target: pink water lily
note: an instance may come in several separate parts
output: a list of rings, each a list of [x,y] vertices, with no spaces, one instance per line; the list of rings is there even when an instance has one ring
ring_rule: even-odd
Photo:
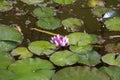
[[[67,36],[66,36],[56,35],[58,36],[51,37],[51,38],[50,42],[56,44],[56,46],[62,46],[63,47],[68,45],[68,40]]]

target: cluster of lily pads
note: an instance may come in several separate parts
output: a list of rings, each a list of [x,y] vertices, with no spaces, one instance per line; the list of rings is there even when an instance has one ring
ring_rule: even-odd
[[[56,19],[55,13],[53,9],[48,7],[39,7],[35,9],[34,8],[33,15],[37,17],[38,21],[36,23],[40,28],[48,30],[54,30],[60,27],[64,26],[65,29],[71,33],[65,36],[59,35],[54,36],[51,41],[40,40],[34,41],[29,43],[27,47],[23,47],[19,46],[22,42],[24,37],[22,33],[23,32],[18,31],[17,28],[8,26],[9,25],[0,24],[0,76],[0,80],[53,80],[94,80],[92,79],[101,80],[119,80],[120,78],[120,58],[119,54],[120,49],[118,44],[117,46],[113,44],[109,45],[106,46],[106,50],[108,53],[102,56],[96,51],[94,49],[95,46],[98,46],[99,39],[98,35],[93,34],[89,34],[85,32],[79,32],[79,30],[84,23],[85,22],[81,19],[75,18],[68,18],[62,21],[57,18]],[[115,31],[120,31],[120,20],[119,13],[110,9],[105,8],[104,6],[104,2],[101,0],[89,0],[88,2],[88,6],[92,8],[92,10],[93,14],[94,14],[101,19],[107,29]],[[64,5],[71,4],[77,1],[78,0],[52,0],[57,3]],[[30,5],[44,2],[44,0],[20,0],[25,3]],[[10,4],[6,4],[10,1],[2,0],[0,4],[0,10],[10,10],[5,8],[6,7],[10,6]],[[100,64],[105,63],[109,66],[102,66],[99,68],[95,67]],[[58,67],[62,68],[60,70],[56,70],[57,68]],[[6,6],[3,8],[1,7]]]

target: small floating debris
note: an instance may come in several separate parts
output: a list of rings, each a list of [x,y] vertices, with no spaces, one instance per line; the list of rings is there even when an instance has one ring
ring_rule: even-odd
[[[109,36],[109,39],[118,38],[120,38],[120,35],[116,35],[112,36]]]
[[[27,25],[28,25],[32,22],[30,20],[26,20],[25,23]]]

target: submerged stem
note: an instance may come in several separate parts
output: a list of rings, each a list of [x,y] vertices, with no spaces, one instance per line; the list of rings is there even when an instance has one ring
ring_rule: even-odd
[[[51,32],[39,29],[35,28],[31,28],[31,30],[33,30],[44,33],[54,36],[58,35],[58,34]]]

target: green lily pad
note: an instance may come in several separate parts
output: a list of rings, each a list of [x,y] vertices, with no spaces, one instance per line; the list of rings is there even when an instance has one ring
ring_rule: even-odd
[[[15,49],[11,52],[12,56],[19,56],[19,59],[22,59],[32,57],[33,54],[30,52],[29,52],[27,48],[23,47],[19,47]]]
[[[112,9],[104,7],[97,7],[93,9],[92,8],[92,13],[98,17],[102,17],[104,13],[105,14],[107,12],[112,11]]]
[[[83,45],[79,46],[75,45],[71,45],[70,48],[71,51],[75,53],[82,54],[87,54],[85,53],[92,50],[92,46],[90,45]]]
[[[106,28],[112,31],[120,31],[120,17],[114,17],[114,18],[106,20],[104,24],[106,25]]]
[[[88,65],[89,66],[94,66],[99,63],[100,63],[100,58],[101,58],[99,54],[95,51],[89,51],[91,52],[87,52],[86,54],[79,55],[79,61],[77,62]]]
[[[102,6],[103,8],[104,4],[104,1],[102,0],[88,0],[87,6],[88,5],[89,7],[96,8],[94,7]]]
[[[51,42],[45,41],[35,41],[31,43],[30,43],[29,47],[28,45],[29,50],[37,55],[43,55],[44,54],[49,55],[53,53],[56,48],[56,46],[55,45],[50,43]]]
[[[23,2],[27,4],[33,5],[31,4],[37,4],[45,1],[43,0],[20,0]]]
[[[50,70],[54,68],[54,67],[49,61],[37,58],[31,59],[33,58],[26,58],[28,59],[19,60],[13,63],[9,66],[9,70],[10,70],[21,76],[25,75],[29,73],[32,73],[36,72],[40,70],[46,70],[44,71],[49,70]]]
[[[54,74],[54,70],[41,70],[36,72],[30,73],[28,73],[24,75],[20,76],[19,76],[16,78],[12,80],[51,80],[52,75]]]
[[[59,19],[52,17],[48,17],[50,18],[40,18],[37,22],[38,27],[49,30],[54,30],[62,26],[61,25],[61,24]]]
[[[102,61],[110,65],[113,65],[120,66],[120,56],[115,57],[117,56],[113,53],[108,53],[110,54],[107,54],[102,57]]]
[[[52,70],[54,67],[49,61],[37,58],[31,59],[33,58],[26,58],[28,59],[19,60],[10,65],[8,69],[14,72],[19,76],[15,79],[13,80],[50,80],[50,79],[54,73],[54,70]]]
[[[42,7],[40,8],[35,8],[34,12],[33,10],[34,15],[40,18],[43,17],[41,18],[46,17],[50,17],[54,16],[54,12],[53,9],[52,9],[48,7]]]
[[[83,66],[85,67],[75,66],[77,67],[70,67],[64,68],[60,70],[57,72],[56,73],[53,77],[52,80],[110,80],[110,77],[106,74],[102,72],[95,68],[91,68],[87,67]]]
[[[77,0],[52,0],[55,2],[59,4],[71,4],[75,2]]]
[[[84,45],[93,44],[97,42],[98,40],[98,36],[91,34],[83,33],[79,32],[76,32],[72,33],[67,36],[69,39],[69,43],[72,45],[80,45],[78,46]]]
[[[81,19],[73,18],[68,18],[64,20],[63,19],[62,23],[64,27],[67,31],[72,32],[78,31],[82,28],[81,27],[84,23]]]
[[[9,26],[0,24],[0,51],[9,51],[13,49],[18,45],[16,44],[20,44],[22,41],[23,37],[21,33],[17,30],[16,29]]]
[[[22,34],[16,29],[9,26],[0,24],[0,40],[5,41],[12,41],[17,43],[21,43],[23,38]]]
[[[0,69],[0,80],[12,80],[16,77],[18,76],[14,73],[8,70],[2,69]]]
[[[6,52],[0,52],[0,62],[1,60],[0,65],[0,69],[7,69],[7,68],[13,61],[11,56]]]
[[[17,46],[17,43],[10,41],[0,41],[0,51],[9,51],[13,49]]]
[[[101,67],[100,70],[106,73],[110,76],[111,80],[119,80],[120,78],[120,67],[110,66],[108,67]]]
[[[50,59],[55,65],[62,66],[75,64],[78,60],[78,56],[75,54],[67,50],[63,51],[60,51],[56,52],[50,56]]]
[[[12,5],[10,1],[2,0],[0,0],[0,11],[7,11],[11,9],[12,9]]]

